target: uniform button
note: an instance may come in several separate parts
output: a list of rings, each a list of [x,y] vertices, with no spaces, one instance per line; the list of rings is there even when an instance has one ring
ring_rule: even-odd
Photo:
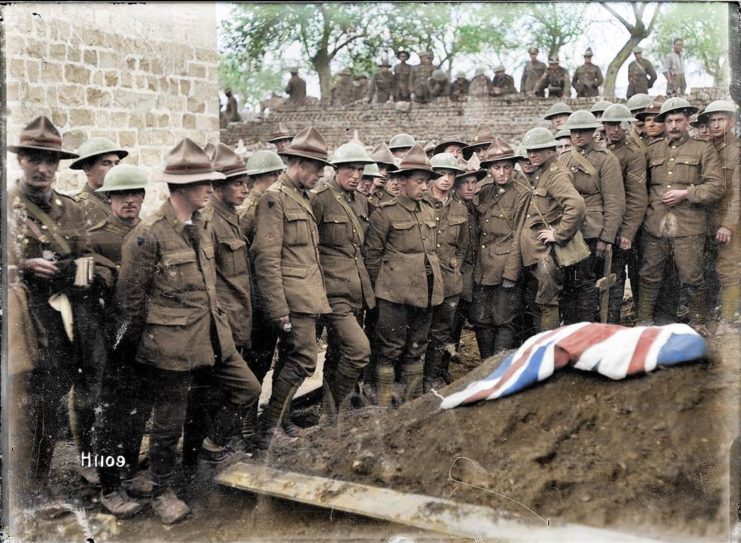
[[[671,159],[670,157],[670,161],[674,161],[676,159],[672,157]]]
[[[47,228],[47,226],[43,224],[42,223],[41,228],[42,230],[46,230]]]
[[[667,188],[671,188],[671,185],[669,184],[665,186],[667,186]]]
[[[482,234],[485,236],[488,234],[485,232]]]
[[[436,217],[436,221],[439,221],[441,219],[438,217]]]
[[[676,149],[676,145],[674,145],[673,144],[672,149]]]
[[[481,246],[483,250],[486,246],[484,245],[483,245]]]
[[[498,215],[501,217],[503,217],[503,214]]]
[[[441,246],[438,242],[437,247],[438,248],[442,247]]]
[[[670,173],[669,171],[667,175],[671,175],[674,173],[670,171]]]
[[[487,219],[486,219],[485,223],[486,221],[487,223],[491,220]]]
[[[527,217],[530,218],[530,214],[527,214]]]

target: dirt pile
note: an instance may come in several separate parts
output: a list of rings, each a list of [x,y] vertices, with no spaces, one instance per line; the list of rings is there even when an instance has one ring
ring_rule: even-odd
[[[712,358],[618,382],[572,370],[562,371],[543,384],[508,398],[440,412],[438,398],[429,394],[391,413],[370,409],[346,412],[336,428],[322,428],[286,448],[273,449],[265,461],[276,467],[339,479],[381,486],[487,506],[536,522],[553,519],[661,536],[670,533],[719,539],[725,535],[728,524],[728,455],[731,433],[738,434],[738,337],[714,347]],[[498,363],[493,358],[441,392],[445,395],[463,388],[468,382],[488,374]]]

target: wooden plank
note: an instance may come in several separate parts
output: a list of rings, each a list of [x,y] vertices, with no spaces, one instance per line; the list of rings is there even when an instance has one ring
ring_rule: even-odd
[[[459,503],[448,500],[416,494],[408,494],[388,489],[283,471],[265,466],[246,463],[238,463],[219,474],[216,479],[220,484],[257,493],[384,520],[408,526],[459,537],[484,538],[488,541],[511,542],[554,541],[568,541],[572,543],[626,543],[656,541],[628,534],[576,525],[563,524],[527,523],[506,518],[495,510],[487,507]]]

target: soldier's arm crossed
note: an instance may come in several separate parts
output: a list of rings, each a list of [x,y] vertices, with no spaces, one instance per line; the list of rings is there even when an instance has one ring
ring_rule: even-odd
[[[365,242],[365,265],[372,284],[375,286],[376,281],[381,264],[383,255],[390,226],[389,220],[385,213],[379,209],[371,215],[370,222]]]

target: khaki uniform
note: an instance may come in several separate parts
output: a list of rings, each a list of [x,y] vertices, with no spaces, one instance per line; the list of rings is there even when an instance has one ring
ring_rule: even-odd
[[[394,75],[394,97],[396,101],[409,101],[412,87],[410,83],[410,79],[412,70],[411,66],[405,62],[397,64],[393,69]]]
[[[85,227],[88,229],[98,224],[103,220],[112,215],[111,207],[105,195],[101,192],[97,192],[85,183],[81,191],[74,196],[75,201],[79,204],[83,211],[86,223]]]
[[[378,72],[374,74],[370,82],[367,98],[371,101],[375,98],[375,103],[384,103],[390,99],[393,95],[394,87],[394,74],[390,70],[386,72]]]
[[[376,372],[379,405],[388,406],[395,375],[394,367],[396,362],[401,362],[406,398],[413,399],[422,392],[423,358],[426,349],[432,314],[431,308],[442,303],[444,292],[442,276],[436,250],[436,222],[433,208],[424,199],[416,203],[402,193],[394,199],[381,205],[371,217],[366,243],[366,267],[374,285],[378,306],[378,321],[375,328],[377,353]]]
[[[366,78],[357,81],[354,86],[354,92],[353,97],[354,101],[362,100],[368,96],[370,87],[370,81]]]
[[[560,66],[556,69],[547,68],[536,84],[534,88],[536,95],[542,96],[547,88],[549,98],[568,98],[571,92],[570,81],[568,71],[564,68]]]
[[[515,86],[513,76],[506,74],[501,75],[495,75],[492,81],[491,86],[492,90],[491,94],[495,96],[500,96],[504,95],[517,93]],[[496,95],[493,91],[494,88],[499,88],[500,92]]]
[[[469,94],[472,96],[481,97],[489,95],[491,84],[491,80],[486,74],[480,74],[473,77],[470,84],[469,89]]]
[[[636,94],[642,93],[647,94],[657,79],[657,74],[653,65],[649,60],[641,57],[640,61],[634,60],[628,65],[628,79],[629,83],[627,91],[626,98],[629,98]]]
[[[290,78],[285,89],[285,91],[289,96],[286,104],[294,106],[303,105],[305,101],[307,93],[306,92],[306,81],[296,74]]]
[[[572,81],[572,85],[577,93],[577,97],[591,97],[599,95],[599,87],[604,83],[604,79],[600,67],[594,64],[585,64],[578,67],[575,71]]]
[[[369,216],[383,203],[393,200],[395,196],[383,188],[369,195],[367,199],[368,205],[368,212]]]
[[[415,102],[425,103],[430,101],[431,97],[431,76],[436,68],[433,64],[419,64],[413,67],[412,67],[409,79],[409,84],[410,88],[415,95]]]
[[[346,105],[355,101],[355,88],[350,77],[341,77],[335,86],[331,89],[332,105]]]
[[[520,87],[520,93],[526,93],[532,90],[536,91],[536,96],[544,97],[544,90],[537,90],[536,86],[539,81],[547,69],[547,65],[540,61],[536,60],[527,63],[523,70]]]
[[[452,338],[455,345],[459,345],[463,327],[468,317],[473,297],[473,273],[475,262],[475,250],[476,240],[475,229],[476,219],[473,201],[467,201],[459,200],[455,195],[452,197],[458,201],[466,207],[468,215],[467,224],[469,243],[461,268],[462,282],[462,289],[454,321]]]
[[[457,78],[451,84],[450,98],[454,101],[465,101],[469,93],[470,82],[466,79],[461,80]]]
[[[521,292],[519,284],[505,289],[502,285],[504,279],[517,283],[519,278],[522,260],[517,248],[518,225],[530,194],[527,187],[513,181],[505,186],[493,184],[486,187],[478,194],[475,205],[476,221],[476,255],[474,273],[474,296],[470,319],[476,329],[477,340],[482,359],[487,358],[496,352],[513,347],[514,341],[516,312],[511,309],[521,305]]]
[[[710,143],[692,139],[686,135],[677,142],[664,138],[652,142],[647,149],[649,200],[644,226],[645,230],[639,306],[639,320],[652,320],[653,308],[663,276],[665,262],[672,253],[682,285],[690,287],[690,322],[699,323],[705,320],[706,289],[703,274],[703,261],[707,206],[721,198],[726,189],[717,152]],[[688,190],[688,199],[673,207],[668,207],[660,199],[665,193],[675,189]]]

